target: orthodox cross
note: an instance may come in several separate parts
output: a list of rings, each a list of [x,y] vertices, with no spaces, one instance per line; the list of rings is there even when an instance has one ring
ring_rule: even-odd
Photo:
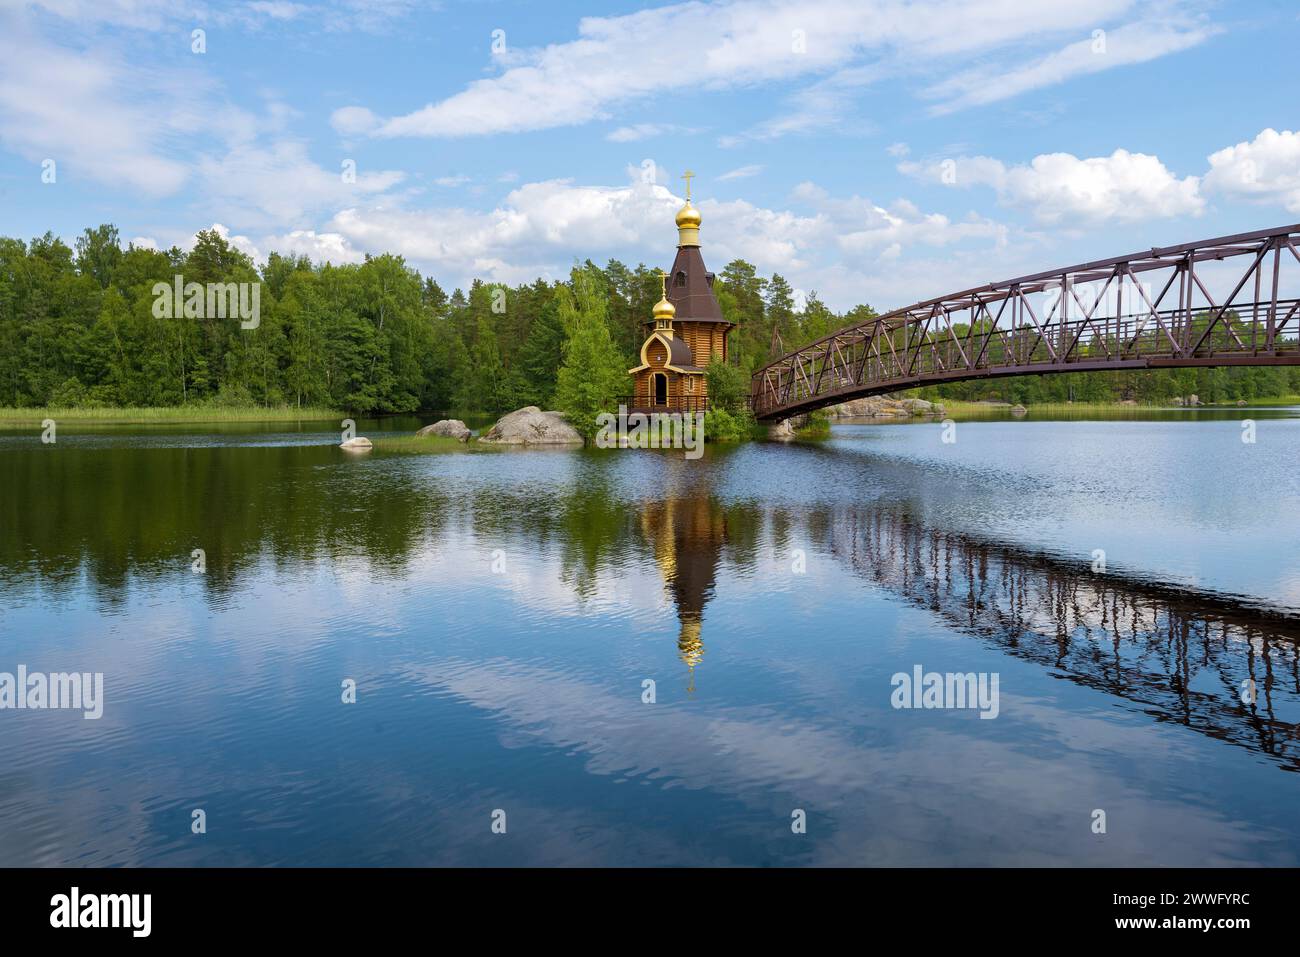
[[[688,170],[683,174],[682,178],[686,180],[686,198],[689,203],[690,197],[691,199],[690,186],[691,188],[690,179],[696,175],[692,171]]]

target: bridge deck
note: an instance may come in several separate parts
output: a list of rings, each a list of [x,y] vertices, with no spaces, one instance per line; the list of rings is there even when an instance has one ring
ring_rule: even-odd
[[[855,398],[930,384],[1016,375],[1170,367],[1300,365],[1300,299],[1281,297],[1278,290],[1300,291],[1300,224],[1202,241],[1064,268],[967,290],[899,309],[840,331],[787,354],[753,374],[750,404],[759,419],[780,419]]]

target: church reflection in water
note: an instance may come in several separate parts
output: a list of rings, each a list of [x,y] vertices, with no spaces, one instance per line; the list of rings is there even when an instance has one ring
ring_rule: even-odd
[[[1265,754],[1285,770],[1300,771],[1300,620],[1292,613],[1240,598],[1126,575],[1093,573],[1087,560],[1049,555],[968,534],[926,527],[914,518],[919,510],[904,502],[792,510],[724,504],[700,491],[640,505],[639,525],[678,612],[678,651],[689,672],[688,690],[695,691],[695,669],[704,660],[703,615],[720,578],[755,560],[762,543],[779,547],[784,536],[796,534],[889,597],[925,609],[946,627],[997,647],[1005,655],[1034,663],[1075,684],[1103,692],[1161,722],[1173,722],[1225,743]],[[748,541],[745,549],[729,541],[729,527]]]
[[[679,622],[678,648],[680,657],[688,669],[688,691],[694,692],[695,669],[704,657],[703,627],[704,607],[714,593],[716,577],[726,537],[726,523],[724,511],[719,503],[707,496],[683,496],[644,504],[640,514],[641,532],[651,546],[666,587],[675,605]]]

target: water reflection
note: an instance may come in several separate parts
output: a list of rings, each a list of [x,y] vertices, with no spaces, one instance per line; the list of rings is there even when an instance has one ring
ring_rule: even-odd
[[[1124,699],[1158,721],[1176,722],[1216,739],[1267,754],[1288,771],[1300,771],[1300,620],[1284,614],[1271,614],[1229,597],[1092,571],[1089,565],[917,525],[904,504],[838,512],[831,523],[829,549],[871,582],[936,615],[955,628],[991,642],[1007,654],[1042,665],[1056,675]]]
[[[693,693],[695,670],[705,656],[702,629],[704,607],[713,593],[718,567],[725,542],[727,525],[723,508],[711,497],[678,498],[643,503],[640,512],[640,526],[645,539],[651,543],[655,561],[671,594],[680,625],[678,644],[680,658],[688,667],[690,679],[687,688]]]
[[[799,509],[718,498],[717,466],[689,471],[649,456],[638,463],[579,455],[541,463],[550,493],[538,496],[518,476],[481,475],[466,496],[418,459],[347,462],[325,447],[219,448],[158,451],[116,448],[66,456],[3,455],[5,535],[0,540],[0,582],[12,598],[34,589],[53,596],[89,588],[103,610],[122,604],[133,583],[167,581],[188,570],[190,548],[203,543],[209,568],[202,587],[217,604],[252,578],[260,561],[282,569],[365,556],[372,569],[400,576],[415,555],[446,548],[459,539],[512,542],[525,553],[559,550],[561,581],[580,599],[593,599],[597,580],[653,563],[677,617],[676,644],[692,692],[706,649],[704,622],[723,564],[739,575],[753,575],[760,551],[785,554],[795,539],[817,543],[879,589],[928,610],[946,624],[1081,685],[1108,692],[1161,722],[1176,722],[1218,740],[1262,752],[1288,771],[1300,770],[1300,660],[1300,619],[1229,596],[1092,571],[1085,564],[923,525],[919,503],[905,500]],[[657,475],[658,494],[629,497],[638,469]]]
[[[0,863],[108,863],[627,863],[639,852],[660,863],[864,862],[935,863],[1294,861],[1300,835],[1286,816],[1300,756],[1300,619],[1261,598],[1162,583],[1131,568],[1096,576],[1084,557],[1039,552],[987,516],[1043,509],[1059,486],[1027,501],[1024,483],[997,499],[1000,478],[855,448],[753,446],[688,462],[673,454],[619,452],[347,457],[331,445],[114,446],[96,441],[0,451],[0,663],[105,670],[110,709],[101,723],[25,714],[19,734],[0,734]],[[917,662],[1004,673],[999,721],[891,711],[888,675]],[[477,816],[509,801],[560,844],[484,844]],[[1086,812],[1112,804],[1154,837],[1091,845]],[[220,802],[229,830],[201,847],[187,842],[190,801]],[[772,825],[793,807],[819,807],[817,838],[790,845]],[[1296,570],[1285,535],[1255,535],[1251,544],[1279,575]],[[358,676],[366,707],[352,712],[336,705],[339,675]],[[959,487],[988,533],[962,531]],[[640,703],[643,677],[659,678],[659,705]],[[193,548],[206,549],[207,575],[190,572]],[[791,572],[796,549],[807,552],[809,574]],[[506,555],[507,575],[490,572],[495,551]]]

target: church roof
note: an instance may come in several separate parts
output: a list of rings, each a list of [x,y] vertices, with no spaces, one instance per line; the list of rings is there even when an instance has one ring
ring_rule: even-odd
[[[692,352],[687,343],[680,339],[673,337],[665,340],[669,343],[669,364],[684,371],[696,371]]]
[[[712,322],[725,322],[712,289],[712,275],[707,271],[698,246],[679,246],[669,277],[667,295],[668,299],[676,309],[675,321]],[[684,284],[678,279],[684,275]]]
[[[645,354],[646,348],[653,338],[665,344],[668,350],[668,360],[667,365],[676,371],[687,373],[703,373],[705,369],[695,364],[692,351],[686,342],[673,336],[667,336],[654,331],[642,346],[641,357],[641,364],[628,371],[634,373],[648,368]]]

